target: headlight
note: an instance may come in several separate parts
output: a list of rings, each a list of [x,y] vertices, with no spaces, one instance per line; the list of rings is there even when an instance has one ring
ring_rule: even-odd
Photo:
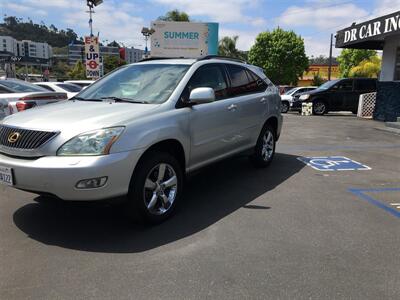
[[[311,97],[310,96],[309,94],[304,94],[306,95],[301,95],[299,99],[302,100],[307,100]]]
[[[125,127],[114,127],[112,128],[107,128],[84,133],[73,138],[60,147],[57,152],[57,155],[62,156],[92,156],[109,154],[111,147],[121,134]]]

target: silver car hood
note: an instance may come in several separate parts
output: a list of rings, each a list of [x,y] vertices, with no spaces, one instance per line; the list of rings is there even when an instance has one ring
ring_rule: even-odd
[[[118,125],[124,125],[125,121],[148,115],[150,111],[156,109],[160,105],[128,103],[118,103],[87,101],[70,101],[72,100],[51,104],[41,107],[31,109],[8,117],[4,119],[2,124],[21,128],[48,131],[73,131],[77,133]]]

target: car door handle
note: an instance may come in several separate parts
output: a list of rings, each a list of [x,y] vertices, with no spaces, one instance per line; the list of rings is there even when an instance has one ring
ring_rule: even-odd
[[[227,109],[230,111],[235,111],[237,109],[237,105],[233,104],[230,105],[230,107],[229,105]]]
[[[267,98],[263,97],[263,99],[262,97],[260,101],[263,105],[264,104],[267,102]]]

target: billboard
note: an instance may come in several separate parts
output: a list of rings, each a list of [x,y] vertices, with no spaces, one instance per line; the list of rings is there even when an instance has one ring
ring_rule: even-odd
[[[151,36],[151,56],[156,57],[173,57],[196,58],[208,55],[217,55],[218,49],[218,23],[203,23],[181,22],[176,22],[154,21],[151,25],[154,32]]]
[[[86,77],[89,78],[94,78],[96,79],[100,77],[100,67],[99,48],[99,44],[98,37],[93,37],[88,36],[86,37],[85,38],[85,50]]]

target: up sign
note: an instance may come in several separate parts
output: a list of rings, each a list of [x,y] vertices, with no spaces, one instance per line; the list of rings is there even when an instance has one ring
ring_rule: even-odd
[[[94,78],[96,79],[100,77],[100,69],[99,48],[99,44],[98,37],[85,37],[85,47],[86,69],[86,77],[90,78]]]

